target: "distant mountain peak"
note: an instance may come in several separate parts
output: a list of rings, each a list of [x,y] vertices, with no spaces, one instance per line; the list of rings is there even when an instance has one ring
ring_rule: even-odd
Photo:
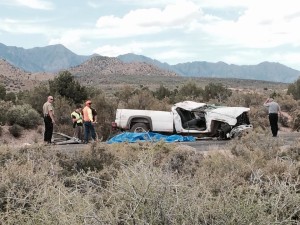
[[[26,49],[17,47],[7,46],[1,43],[0,48],[0,58],[4,58],[8,61],[13,65],[20,68],[24,69],[25,71],[38,72],[52,72],[70,68],[71,67],[82,63],[92,56],[81,56],[77,55],[64,46],[60,44],[51,45],[43,47],[35,47],[30,49]]]
[[[75,71],[81,68],[103,74],[138,74],[143,75],[160,74],[166,76],[178,74],[182,76],[195,77],[201,77],[238,78],[290,83],[298,79],[300,71],[288,67],[277,62],[262,62],[257,65],[242,65],[228,64],[222,61],[215,63],[203,61],[199,61],[180,63],[174,65],[170,65],[148,57],[131,53],[124,54],[117,57],[111,57],[101,56],[97,54],[86,56],[77,55],[61,44],[49,45],[49,46],[26,49],[19,47],[5,45],[0,42],[0,57],[16,67],[21,68],[26,71],[35,72],[56,72],[63,70],[71,69]],[[80,72],[85,73],[85,71]]]

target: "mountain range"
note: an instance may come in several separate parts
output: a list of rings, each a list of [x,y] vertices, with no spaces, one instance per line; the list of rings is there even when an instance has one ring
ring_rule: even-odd
[[[279,63],[269,62],[263,62],[257,65],[237,65],[220,62],[214,63],[202,61],[189,62],[172,65],[144,56],[130,53],[116,57],[105,57],[94,54],[89,56],[77,55],[62,45],[52,45],[44,47],[37,47],[29,49],[25,49],[20,47],[8,46],[0,43],[0,58],[4,59],[11,64],[28,72],[57,72],[61,70],[69,70],[78,75],[84,75],[83,71],[87,71],[86,66],[95,67],[88,70],[99,74],[99,70],[103,74],[110,74],[121,73],[135,75],[151,75],[151,74],[167,76],[173,76],[176,74],[180,76],[191,77],[235,78],[260,80],[289,83],[294,82],[300,75],[300,71],[288,67]]]

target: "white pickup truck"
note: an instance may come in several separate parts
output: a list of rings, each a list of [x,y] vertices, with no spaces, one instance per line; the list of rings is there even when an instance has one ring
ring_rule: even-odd
[[[113,129],[117,129],[122,131],[141,132],[150,131],[162,133],[175,133],[183,135],[190,135],[198,137],[217,137],[221,139],[229,139],[239,135],[244,131],[253,128],[249,121],[248,112],[251,109],[244,107],[230,107],[209,105],[205,103],[201,103],[190,101],[178,102],[172,106],[171,111],[138,110],[132,109],[117,109],[115,121],[112,124]]]

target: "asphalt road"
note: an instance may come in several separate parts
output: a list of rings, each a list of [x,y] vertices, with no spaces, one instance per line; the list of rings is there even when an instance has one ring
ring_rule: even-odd
[[[189,146],[193,148],[198,151],[222,150],[224,150],[227,148],[227,144],[230,144],[231,140],[198,140],[194,142],[179,142],[178,145],[184,145]],[[279,140],[283,147],[284,146],[288,146],[292,144],[296,141],[300,141],[300,132],[279,132],[279,134],[276,140]],[[66,151],[78,151],[83,150],[90,147],[88,146],[90,145],[80,144],[69,144],[67,145],[54,145],[49,147],[52,149]]]

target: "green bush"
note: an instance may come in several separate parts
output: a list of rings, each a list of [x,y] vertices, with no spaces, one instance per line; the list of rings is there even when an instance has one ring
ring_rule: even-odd
[[[80,103],[87,99],[88,96],[86,87],[82,86],[81,86],[79,82],[75,80],[74,76],[68,71],[61,71],[58,76],[54,78],[54,80],[49,80],[50,93],[55,93],[69,100],[72,100],[75,104]]]
[[[298,78],[297,81],[296,81],[288,86],[287,94],[290,95],[292,95],[295,100],[299,100],[300,98],[300,78]]]
[[[17,124],[25,128],[32,128],[37,127],[40,123],[41,125],[41,117],[37,111],[33,109],[30,105],[26,104],[22,105],[19,105],[12,107],[6,112],[7,122],[11,125]]]
[[[16,124],[13,124],[9,129],[10,134],[11,134],[15,137],[17,138],[21,136],[22,134],[23,129],[20,125]]]
[[[2,100],[0,100],[0,112],[1,110],[0,117],[0,124],[5,125],[7,122],[7,112],[13,105],[13,103],[11,102],[6,102]]]

